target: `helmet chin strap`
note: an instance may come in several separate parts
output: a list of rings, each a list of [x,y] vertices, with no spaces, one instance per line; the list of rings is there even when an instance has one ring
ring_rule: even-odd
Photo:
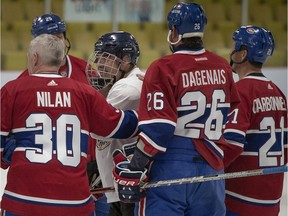
[[[178,35],[178,40],[175,42],[171,42],[170,40],[170,36],[172,31],[170,29],[167,36],[167,41],[169,44],[170,49],[173,53],[174,51],[173,45],[174,45],[180,42],[182,38],[182,35]]]
[[[67,55],[71,47],[71,44],[68,38],[66,38],[66,40],[68,43],[66,46],[66,55]]]

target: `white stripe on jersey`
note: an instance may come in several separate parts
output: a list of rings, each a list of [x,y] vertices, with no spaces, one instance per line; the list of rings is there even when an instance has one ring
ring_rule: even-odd
[[[270,135],[270,130],[247,130],[246,134],[255,134],[253,133],[262,134],[269,133]],[[280,128],[275,128],[275,132],[282,132],[282,129]]]
[[[172,121],[165,119],[152,119],[150,120],[145,120],[139,121],[138,125],[150,124],[155,123],[164,123],[169,124],[175,127],[176,127],[176,123]]]
[[[240,154],[242,155],[251,156],[257,156],[260,154],[257,152],[252,152],[244,151]],[[283,153],[281,151],[278,151],[274,152],[268,152],[267,156],[281,156]]]
[[[27,150],[35,150],[36,153],[42,153],[43,149],[30,147],[18,147],[13,151],[20,151],[18,152],[22,151],[25,152]],[[81,156],[87,158],[87,153],[83,152],[81,152]],[[53,154],[56,155],[56,150],[53,150]],[[68,152],[69,154],[70,149]]]
[[[36,197],[28,196],[19,194],[6,190],[4,190],[4,194],[6,194],[13,197],[29,201],[36,202],[46,203],[55,204],[59,204],[74,205],[83,204],[87,202],[91,197],[91,195],[88,197],[82,200],[61,200],[51,199]]]
[[[145,134],[144,134],[142,131],[139,135],[145,139],[148,143],[156,149],[162,152],[165,152],[166,150],[167,149],[163,147],[158,145]],[[139,140],[138,144],[139,142],[139,146],[141,142]],[[143,153],[147,154],[146,152]],[[149,155],[150,157],[152,156],[150,155]],[[144,147],[143,145],[143,147],[142,150]]]
[[[236,129],[224,129],[224,134],[228,132],[230,132],[234,133],[239,134],[245,137],[246,135],[246,133],[240,130]]]

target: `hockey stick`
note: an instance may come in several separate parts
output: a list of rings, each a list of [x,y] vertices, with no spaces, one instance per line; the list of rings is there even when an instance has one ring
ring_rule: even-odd
[[[288,166],[281,166],[279,167],[267,168],[252,170],[228,173],[221,174],[208,176],[201,176],[186,178],[168,180],[164,180],[153,182],[148,182],[141,185],[142,189],[155,187],[164,186],[176,185],[190,183],[196,183],[208,181],[236,178],[254,176],[263,175],[274,174],[278,173],[287,172],[288,170]],[[102,190],[96,189],[89,190],[92,194],[97,193],[114,191],[114,188],[108,187],[110,188],[102,188]]]
[[[114,192],[115,190],[115,188],[113,187],[101,187],[103,188],[98,188],[90,189],[90,192],[93,194],[98,194],[108,192]]]

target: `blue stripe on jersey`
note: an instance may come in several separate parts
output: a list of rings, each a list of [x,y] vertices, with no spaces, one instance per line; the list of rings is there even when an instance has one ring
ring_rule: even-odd
[[[204,114],[203,114],[197,118],[190,122],[186,122],[188,123],[199,124],[206,124],[204,123],[208,120],[207,119],[211,114],[211,107],[206,107],[205,110]],[[226,123],[228,119],[228,115],[230,108],[230,106],[226,105],[228,106],[217,107],[217,111],[221,111],[223,117],[223,121],[220,123],[224,124]],[[198,108],[196,105],[194,109],[192,109],[190,105],[190,110],[184,110],[186,111],[180,110],[178,108],[178,118],[184,116],[191,114],[196,112]],[[216,122],[211,122],[214,123]],[[215,112],[214,110],[213,112]]]
[[[7,137],[8,136],[1,135],[1,147],[0,145],[1,151],[3,151],[6,143]]]
[[[14,196],[4,193],[2,196],[19,202],[33,204],[42,206],[46,206],[71,207],[75,207],[84,206],[91,202],[94,199],[90,196],[87,200],[85,200],[82,202],[78,201],[78,200],[73,203],[73,201],[69,201],[70,203],[66,202],[68,201],[63,200],[61,204],[61,200],[54,200],[54,203],[53,200],[49,199],[50,202],[45,202],[45,198],[41,201],[42,198],[33,197],[29,197],[32,199],[26,199]],[[40,201],[37,201],[38,200]],[[76,203],[77,202],[79,203]]]
[[[232,132],[228,131],[230,132],[224,132],[224,134],[223,134],[225,139],[229,141],[234,141],[238,143],[243,143],[241,144],[246,145],[247,142],[245,136],[242,134],[236,132]]]
[[[269,133],[247,133],[246,138],[248,144],[244,146],[244,151],[253,152],[259,152],[259,150],[267,141],[268,143],[271,138],[271,134]],[[276,132],[276,140],[274,144],[270,147],[269,152],[277,152],[282,150],[281,137],[281,132]]]
[[[145,134],[149,134],[149,138],[157,145],[163,148],[167,148],[168,143],[170,142],[174,134],[175,126],[173,126],[173,125],[161,122],[152,122],[154,123],[143,124],[139,125],[139,130]]]
[[[29,148],[29,147],[33,148],[37,148],[41,150],[43,149],[43,145],[41,143],[37,144],[35,144],[35,135],[39,135],[43,134],[42,129],[37,131],[15,132],[15,136],[16,142],[17,147],[22,147]],[[80,137],[81,147],[81,152],[83,152],[87,155],[88,149],[88,134],[86,133],[81,133]],[[66,147],[67,151],[71,150],[72,152],[72,137],[73,131],[66,131]],[[53,131],[51,140],[53,144],[53,150],[57,150],[56,135],[56,131]]]
[[[116,132],[115,132],[111,138],[117,138],[121,139],[125,138],[130,137],[135,133],[135,128],[137,128],[138,122],[138,118],[135,114],[134,111],[130,110],[128,110],[124,111],[124,115],[125,114],[120,126]]]

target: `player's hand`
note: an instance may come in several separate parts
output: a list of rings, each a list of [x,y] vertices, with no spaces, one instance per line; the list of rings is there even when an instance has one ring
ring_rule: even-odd
[[[137,76],[139,80],[143,81],[144,79],[144,75],[139,74],[135,75]]]
[[[140,183],[143,181],[147,181],[147,175],[146,177],[147,169],[143,170],[145,171],[133,171],[128,168],[130,163],[127,159],[123,161],[116,164],[113,170],[113,174],[114,180],[116,183],[118,187],[118,192],[119,198],[122,202],[129,203],[139,202],[141,198],[145,197],[145,191],[140,188]],[[118,156],[118,160],[120,158],[119,154]]]
[[[7,138],[4,148],[3,155],[1,159],[5,164],[10,165],[11,163],[12,155],[16,147],[16,141],[14,137],[15,136],[11,136]]]

